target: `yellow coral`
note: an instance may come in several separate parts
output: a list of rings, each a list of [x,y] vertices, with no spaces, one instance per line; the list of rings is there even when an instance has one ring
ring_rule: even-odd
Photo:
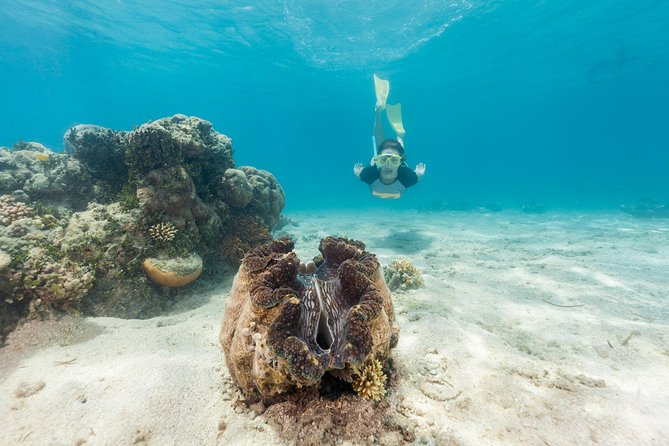
[[[150,236],[156,241],[161,242],[168,242],[173,240],[178,230],[175,226],[170,223],[157,223],[150,227],[148,231]]]
[[[399,272],[403,274],[416,277],[420,277],[421,273],[419,269],[414,265],[410,259],[406,258],[396,258],[390,265]]]
[[[356,368],[353,377],[352,387],[361,398],[372,400],[380,400],[385,394],[385,382],[386,378],[379,360],[373,360],[367,363],[361,370]]]
[[[392,261],[385,270],[384,277],[388,285],[391,290],[419,288],[424,286],[424,282],[421,271],[407,258],[403,258],[399,257]]]

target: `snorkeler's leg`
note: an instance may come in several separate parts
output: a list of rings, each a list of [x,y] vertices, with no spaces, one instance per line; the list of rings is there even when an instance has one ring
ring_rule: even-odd
[[[385,136],[383,127],[382,116],[382,110],[379,106],[375,110],[375,121],[374,134],[377,147],[385,140]]]

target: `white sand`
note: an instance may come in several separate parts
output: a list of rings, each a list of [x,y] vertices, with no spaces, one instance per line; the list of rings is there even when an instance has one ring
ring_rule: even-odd
[[[520,213],[402,213],[362,214],[289,214],[297,224],[282,229],[296,236],[296,249],[303,261],[316,254],[319,239],[326,235],[340,235],[363,240],[384,266],[399,255],[410,258],[425,274],[426,288],[393,295],[402,332],[395,354],[400,384],[390,393],[392,426],[401,426],[405,436],[423,444],[624,445],[669,445],[669,220],[638,220],[619,213],[603,214],[550,213],[533,217]],[[189,306],[171,315],[144,321],[107,318],[68,318],[58,322],[31,323],[18,330],[0,354],[0,445],[146,445],[280,444],[275,431],[264,419],[237,402],[239,396],[229,379],[217,338],[229,282],[209,290],[201,283]],[[402,436],[397,429],[368,439],[377,444],[402,444]]]

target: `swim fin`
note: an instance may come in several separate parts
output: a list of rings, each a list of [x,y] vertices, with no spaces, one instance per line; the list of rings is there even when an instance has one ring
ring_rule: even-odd
[[[389,122],[392,127],[399,138],[403,138],[406,132],[403,126],[401,110],[401,103],[395,104],[388,104],[386,107],[386,114]]]
[[[390,88],[388,80],[384,80],[380,78],[374,73],[374,80],[376,99],[376,108],[385,108],[387,99],[389,94],[389,88]]]

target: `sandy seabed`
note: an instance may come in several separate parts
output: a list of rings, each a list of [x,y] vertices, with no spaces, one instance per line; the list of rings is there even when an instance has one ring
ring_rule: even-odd
[[[534,216],[521,213],[316,212],[287,214],[291,222],[281,230],[294,235],[297,253],[303,261],[315,256],[320,238],[334,234],[364,241],[384,266],[399,256],[410,258],[424,273],[425,288],[392,294],[401,330],[399,345],[393,354],[398,380],[387,396],[385,428],[358,440],[323,437],[325,442],[341,444],[528,445],[669,445],[669,220],[639,220],[621,213],[548,213]],[[67,317],[59,321],[31,322],[19,328],[0,351],[0,445],[269,445],[301,442],[299,436],[286,440],[261,410],[253,410],[243,404],[227,373],[218,338],[224,303],[230,289],[231,281],[219,284],[197,283],[192,298],[172,314],[148,320]]]

